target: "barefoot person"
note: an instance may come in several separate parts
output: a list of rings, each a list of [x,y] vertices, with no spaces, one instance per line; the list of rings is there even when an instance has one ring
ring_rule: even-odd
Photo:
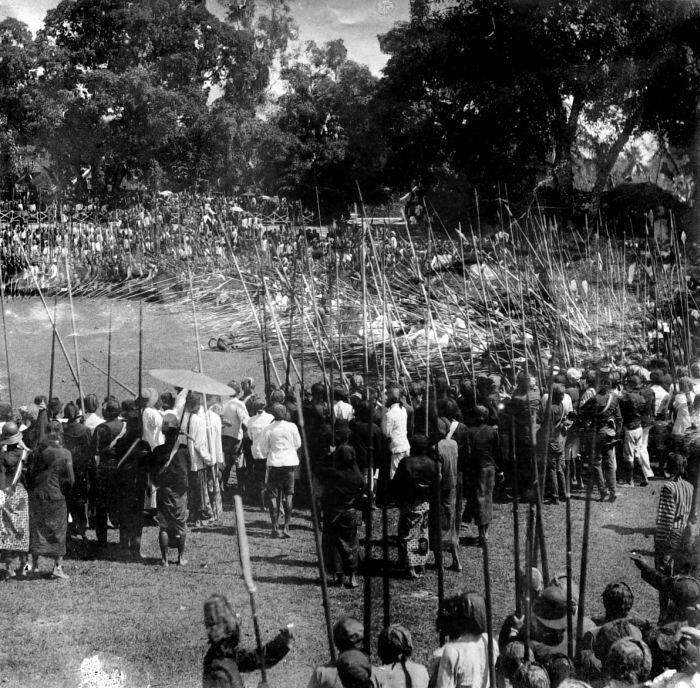
[[[65,494],[73,486],[74,480],[71,453],[62,445],[62,429],[60,421],[54,420],[49,422],[45,449],[31,460],[27,475],[29,499],[29,530],[30,534],[29,551],[32,557],[33,570],[37,570],[40,556],[51,558],[54,562],[52,577],[63,579],[69,578],[62,568],[62,560],[66,553],[66,540],[68,517]]]
[[[301,446],[301,440],[297,426],[286,420],[287,409],[281,404],[274,404],[271,409],[273,420],[265,429],[260,441],[260,451],[267,459],[267,474],[266,489],[272,525],[272,537],[291,537],[289,529],[291,521],[294,490],[294,473],[299,464],[297,451]],[[278,523],[280,507],[284,509],[284,526],[281,536]]]
[[[161,554],[161,565],[168,567],[168,548],[176,548],[178,552],[178,565],[185,565],[188,561],[184,558],[186,538],[188,474],[189,470],[189,454],[186,447],[177,443],[179,428],[177,416],[173,413],[165,413],[163,419],[162,428],[166,442],[153,451],[152,472],[151,477],[156,488],[157,521],[159,526],[159,543]]]

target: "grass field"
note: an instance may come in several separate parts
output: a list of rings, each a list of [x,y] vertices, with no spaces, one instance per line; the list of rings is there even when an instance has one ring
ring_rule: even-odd
[[[233,513],[229,504],[222,523],[205,531],[193,530],[189,536],[189,564],[184,568],[158,566],[157,529],[145,529],[142,550],[147,562],[134,564],[113,559],[93,561],[83,559],[79,550],[69,555],[65,567],[72,579],[66,582],[40,578],[23,582],[0,583],[0,607],[3,611],[4,631],[0,649],[0,686],[79,686],[79,667],[84,658],[106,652],[149,674],[151,686],[194,687],[201,684],[201,662],[206,646],[201,607],[210,592],[226,593],[242,616],[242,644],[254,643],[247,596],[240,574]],[[293,651],[283,663],[269,672],[270,687],[303,688],[314,665],[328,658],[311,522],[306,512],[296,512],[293,540],[270,540],[267,517],[261,510],[249,508],[246,513],[254,572],[259,588],[259,612],[263,635],[268,637],[287,622],[295,623],[298,638]],[[588,609],[601,612],[600,594],[608,581],[623,576],[633,587],[637,612],[656,618],[657,593],[642,582],[628,556],[631,550],[650,555],[653,548],[651,537],[659,483],[652,481],[647,488],[623,488],[615,505],[594,503],[591,527]],[[138,304],[83,300],[75,303],[81,355],[106,368],[108,315],[113,310],[113,373],[130,387],[137,387]],[[51,329],[39,300],[7,302],[7,316],[14,404],[27,403],[37,392],[47,393]],[[161,306],[144,305],[144,370],[157,367],[196,367],[194,334],[189,315],[169,312]],[[437,644],[434,622],[437,602],[435,571],[418,581],[391,580],[392,619],[412,629],[418,662],[426,660]],[[512,611],[514,580],[511,506],[497,504],[490,542],[495,624]],[[465,589],[483,590],[482,564],[473,526],[463,532],[463,573],[445,572],[446,594]],[[223,381],[257,372],[255,356],[206,352],[204,371]],[[545,524],[552,571],[565,570],[564,506],[545,506]],[[330,589],[333,618],[345,613],[362,614],[362,590]],[[573,499],[574,568],[578,573],[584,500]],[[78,396],[65,364],[57,365],[56,393],[64,400]],[[84,364],[85,391],[106,392],[104,375]],[[374,579],[373,647],[381,622],[381,578]],[[59,305],[59,328],[72,357],[70,317],[66,304]],[[248,677],[247,686],[257,686],[259,674]],[[163,387],[147,376],[143,384]]]

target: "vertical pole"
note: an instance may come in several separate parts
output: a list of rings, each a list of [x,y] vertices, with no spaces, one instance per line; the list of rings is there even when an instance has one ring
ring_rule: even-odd
[[[110,307],[109,320],[108,345],[107,358],[107,398],[109,398],[111,390],[111,374],[112,352],[112,310]]]
[[[13,402],[11,378],[11,367],[9,353],[8,339],[6,322],[5,305],[4,278],[2,267],[2,262],[0,259],[0,305],[2,317],[3,334],[4,342],[6,364],[8,387],[8,394],[10,406],[13,408]]]
[[[313,530],[321,585],[322,599],[327,637],[331,659],[335,661],[337,656],[333,638],[325,563],[323,557],[316,502],[311,475],[311,466],[306,433],[302,402],[299,390],[295,388],[296,403],[299,410],[299,426],[301,433],[303,450],[306,467],[306,474],[310,499]],[[369,636],[365,626],[365,637]]]
[[[71,319],[73,334],[74,350],[76,362],[76,368],[77,382],[80,399],[80,408],[84,419],[85,416],[84,405],[84,397],[82,385],[80,366],[80,361],[78,341],[78,336],[75,319],[75,315],[72,294],[70,274],[70,268],[68,256],[66,253],[65,261],[67,285],[71,315]]]
[[[54,296],[54,310],[52,328],[52,337],[51,352],[50,369],[49,392],[49,400],[53,397],[54,381],[55,359],[56,329],[55,325],[57,313],[57,291]]]

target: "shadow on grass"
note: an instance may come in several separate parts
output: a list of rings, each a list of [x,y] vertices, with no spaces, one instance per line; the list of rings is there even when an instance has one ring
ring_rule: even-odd
[[[147,557],[133,558],[118,545],[120,544],[111,542],[101,546],[95,540],[89,540],[84,542],[72,543],[68,546],[65,559],[75,561],[104,561],[117,562],[125,564],[152,565],[160,563],[160,557]]]
[[[614,532],[619,535],[631,535],[640,534],[649,537],[653,535],[655,531],[655,529],[651,527],[632,527],[622,526],[615,524],[606,524],[601,526],[604,529],[612,530]]]
[[[236,528],[233,526],[204,526],[200,527],[192,527],[189,532],[198,533],[208,533],[226,535],[234,536],[236,533]]]
[[[315,566],[314,561],[308,560],[295,559],[287,558],[287,554],[277,554],[279,555],[265,556],[254,555],[250,557],[251,562],[264,563],[264,564],[304,568]]]
[[[256,582],[263,583],[290,585],[320,586],[320,583],[316,577],[312,578],[308,578],[300,576],[256,576],[255,578]]]

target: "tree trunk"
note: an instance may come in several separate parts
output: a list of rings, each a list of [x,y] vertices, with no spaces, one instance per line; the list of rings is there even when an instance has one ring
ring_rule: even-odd
[[[623,128],[605,156],[599,165],[595,183],[591,192],[591,202],[590,213],[593,217],[597,216],[600,206],[601,198],[604,191],[610,174],[618,158],[624,147],[629,140],[637,125],[637,118],[636,114],[631,114],[628,118]]]
[[[692,207],[691,220],[689,226],[685,228],[688,241],[693,244],[700,245],[700,101],[696,102],[694,132],[690,147],[688,152],[694,175],[694,188],[692,202]]]
[[[578,124],[584,103],[583,97],[575,96],[567,119],[562,112],[561,121],[561,132],[557,142],[553,172],[555,187],[558,191],[568,211],[573,210],[574,200],[574,146],[578,129]]]

